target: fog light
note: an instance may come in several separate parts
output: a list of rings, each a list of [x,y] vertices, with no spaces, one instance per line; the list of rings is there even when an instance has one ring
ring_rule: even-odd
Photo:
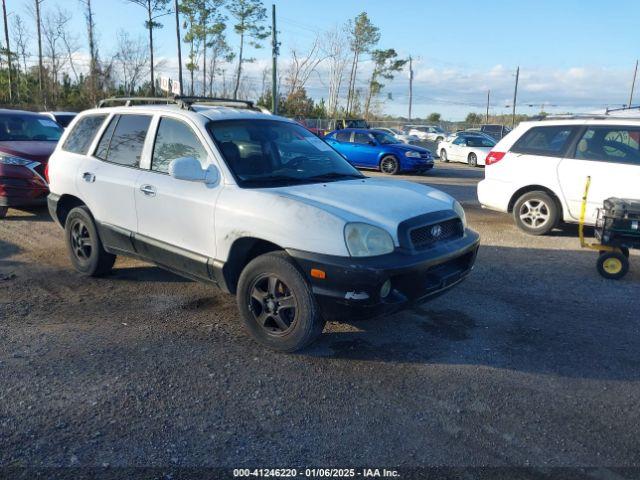
[[[391,290],[391,282],[390,280],[386,280],[383,284],[380,290],[380,294],[381,298],[385,298],[390,294]]]

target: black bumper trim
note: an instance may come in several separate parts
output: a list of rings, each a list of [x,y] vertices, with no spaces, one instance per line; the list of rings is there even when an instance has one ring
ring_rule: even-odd
[[[461,238],[440,243],[427,250],[417,253],[401,248],[387,255],[368,258],[339,257],[294,250],[287,250],[301,268],[312,287],[314,293],[326,316],[334,318],[340,318],[347,314],[351,317],[369,317],[400,310],[413,303],[418,303],[438,295],[462,281],[470,272],[474,265],[479,245],[479,234],[467,229]],[[392,292],[385,298],[381,298],[380,289],[387,279],[391,281]],[[327,274],[325,279],[311,278],[310,271],[313,267],[322,270]]]
[[[41,206],[45,205],[47,201],[45,196],[34,198],[14,197],[10,197],[0,196],[0,206],[13,207],[19,208],[20,207],[26,207]]]
[[[54,221],[56,223],[60,226],[64,228],[64,226],[60,224],[57,213],[57,209],[60,198],[60,195],[49,193],[50,194],[46,197],[46,201],[49,213],[51,217]]]

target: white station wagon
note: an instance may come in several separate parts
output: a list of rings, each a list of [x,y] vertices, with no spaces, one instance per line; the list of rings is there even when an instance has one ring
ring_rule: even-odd
[[[560,222],[577,223],[580,217],[582,201],[587,177],[592,177],[586,213],[586,223],[593,225],[605,199],[612,197],[640,199],[640,118],[621,114],[594,115],[589,117],[564,118],[522,123],[498,143],[486,158],[485,179],[478,184],[478,199],[482,206],[503,212],[512,213],[517,226],[528,233],[540,235],[549,232]]]
[[[67,129],[49,163],[50,194],[48,201],[51,216],[63,227],[72,265],[83,275],[107,275],[117,255],[140,258],[195,280],[209,282],[236,296],[242,320],[254,339],[271,348],[288,352],[300,349],[321,334],[326,319],[378,315],[433,296],[464,280],[474,264],[479,243],[478,235],[466,227],[465,213],[459,203],[441,191],[414,183],[365,177],[323,141],[292,120],[254,111],[251,105],[235,103],[236,108],[196,104],[193,99],[179,98],[176,105],[121,106],[83,111]]]

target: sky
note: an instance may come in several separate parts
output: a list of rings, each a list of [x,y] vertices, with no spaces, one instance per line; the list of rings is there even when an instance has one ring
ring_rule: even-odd
[[[516,67],[520,66],[518,109],[520,113],[587,111],[608,106],[619,106],[628,102],[635,63],[640,54],[640,1],[636,0],[457,0],[453,2],[424,0],[265,0],[266,7],[276,4],[281,49],[280,68],[284,71],[293,47],[305,51],[318,34],[340,25],[364,10],[382,33],[378,48],[395,48],[403,59],[411,55],[414,59],[414,117],[439,111],[445,119],[460,120],[470,111],[485,113],[487,99],[487,90],[491,90],[490,111],[497,114],[511,112]],[[144,36],[144,9],[123,0],[93,0],[100,50],[104,55],[115,51],[118,31],[127,31],[133,37]],[[408,108],[408,71],[403,71],[387,84],[382,97],[382,112],[395,115],[406,115]],[[164,61],[160,74],[176,77],[176,41],[172,16],[161,19],[166,27],[156,32],[156,55]],[[44,0],[42,7],[45,12],[58,6],[73,13],[72,25],[86,53],[86,29],[78,0]],[[247,66],[248,81],[257,91],[262,81],[262,72],[272,59],[268,40],[263,48],[249,53],[257,62]],[[321,68],[309,81],[308,92],[317,99],[327,97],[329,79]],[[6,0],[8,11],[21,15],[33,32],[33,21],[27,10],[33,0]],[[364,56],[358,86],[365,87],[371,65]],[[229,26],[229,42],[237,47],[237,37]]]

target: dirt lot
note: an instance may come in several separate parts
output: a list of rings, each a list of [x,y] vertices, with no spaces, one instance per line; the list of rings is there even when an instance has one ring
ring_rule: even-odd
[[[0,226],[0,466],[319,466],[522,465],[545,466],[640,466],[640,256],[632,254],[632,272],[618,284],[600,279],[595,269],[595,254],[578,249],[575,227],[540,239],[521,234],[507,217],[479,209],[474,190],[483,170],[439,163],[432,174],[407,178],[440,186],[464,202],[471,226],[483,236],[475,273],[455,290],[414,310],[371,321],[328,324],[322,339],[307,351],[294,355],[276,354],[258,347],[240,328],[234,299],[204,285],[193,283],[141,262],[119,259],[113,274],[105,279],[83,279],[71,270],[59,229],[43,210],[28,212],[13,210]]]

